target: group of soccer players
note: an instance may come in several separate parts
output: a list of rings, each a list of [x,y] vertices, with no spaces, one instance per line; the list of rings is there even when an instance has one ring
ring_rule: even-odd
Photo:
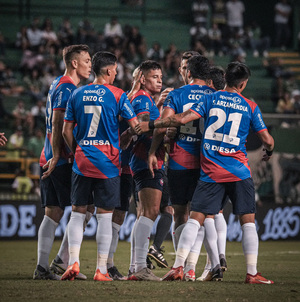
[[[45,215],[38,233],[38,259],[33,278],[59,280],[87,279],[80,271],[79,255],[84,229],[95,210],[98,223],[96,236],[97,246],[97,262],[94,281],[129,280],[149,281],[174,280],[195,281],[195,268],[203,241],[208,255],[206,268],[199,281],[221,281],[227,266],[225,258],[226,226],[222,210],[228,199],[233,203],[233,214],[239,215],[243,233],[242,241],[247,267],[246,283],[270,284],[274,282],[264,278],[257,272],[258,238],[255,226],[255,208],[254,187],[246,155],[245,144],[250,126],[257,133],[265,148],[263,160],[270,160],[274,146],[274,141],[263,122],[261,113],[257,105],[241,95],[251,73],[246,65],[237,62],[229,63],[225,73],[219,68],[211,67],[208,59],[194,52],[184,52],[179,69],[185,85],[178,89],[168,89],[162,92],[162,69],[158,62],[149,60],[141,63],[135,72],[133,86],[128,94],[113,85],[117,70],[117,58],[113,53],[100,51],[90,57],[88,47],[84,45],[72,45],[64,49],[63,54],[66,70],[64,75],[55,79],[50,88],[47,101],[45,146],[41,155],[41,197]],[[114,266],[113,255],[117,247],[119,230],[128,209],[132,188],[132,178],[139,206],[138,217],[131,233],[131,262],[128,277],[123,277]],[[165,261],[160,251],[160,245],[172,222],[174,208],[174,226],[173,239],[176,257],[173,267],[162,279],[154,275],[147,263],[148,254],[164,267]],[[55,230],[63,214],[65,206],[72,203],[72,213],[59,251],[49,268],[49,256],[55,236]],[[148,250],[151,230],[159,213],[161,213],[161,232],[156,244]],[[165,161],[166,142],[169,146],[167,175],[169,195],[172,207],[163,198],[166,180]],[[96,79],[91,84],[76,88],[81,79],[87,79],[93,70]]]

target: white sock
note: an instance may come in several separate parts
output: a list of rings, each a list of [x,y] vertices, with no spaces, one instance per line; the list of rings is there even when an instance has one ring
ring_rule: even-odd
[[[59,264],[66,269],[68,265],[69,260],[68,241],[68,228],[69,224],[67,224],[62,242],[59,250],[57,255],[58,255],[61,260],[62,260],[63,264]],[[84,223],[84,231],[86,226],[93,214],[87,211]]]
[[[207,241],[207,245],[206,247],[211,263],[212,269],[219,265],[219,255],[217,243],[217,234],[215,226],[215,223],[213,218],[206,218],[204,221],[205,233],[205,237]]]
[[[135,265],[135,271],[137,272],[141,270],[142,269],[147,267],[146,263],[146,259],[148,250],[151,231],[152,228],[154,223],[152,220],[144,216],[140,216],[136,226],[135,237],[135,252],[136,256]]]
[[[215,215],[215,220],[214,220],[217,233],[217,242],[219,255],[223,255],[224,258],[226,254],[226,248],[227,230],[227,224],[225,219],[223,213],[218,213],[220,214]]]
[[[98,223],[96,236],[97,248],[97,269],[99,269],[102,274],[106,274],[107,272],[107,260],[112,238],[112,214],[114,213],[105,213],[103,214],[96,214],[97,219]]]
[[[107,263],[107,267],[108,269],[114,266],[114,262],[113,260],[114,254],[116,251],[119,239],[119,233],[121,226],[118,224],[114,222],[112,222],[112,239],[108,256]]]
[[[211,262],[208,254],[207,253],[207,258],[205,268],[203,269],[207,270],[211,270],[212,268]],[[205,239],[204,241],[204,246],[205,244]]]
[[[253,223],[246,223],[242,225],[242,230],[243,234],[242,239],[242,245],[246,261],[247,269],[247,273],[251,274],[252,275],[256,275],[257,273],[257,265],[258,247],[259,243],[258,241],[258,237],[255,224]]]
[[[185,262],[191,249],[195,243],[200,227],[200,225],[198,221],[190,218],[185,225],[184,229],[182,230],[181,235],[179,239],[175,262],[172,268],[176,268],[184,265]]]
[[[83,237],[83,226],[86,215],[81,213],[72,211],[69,223],[68,224],[68,239],[69,245],[68,243],[69,251],[69,265],[71,265],[75,263],[76,262],[80,263],[79,259],[80,249]]]
[[[196,264],[197,264],[201,249],[204,237],[204,228],[200,228],[198,232],[196,240],[190,251],[186,260],[186,265],[184,271],[185,273],[192,269],[193,270],[195,271],[196,269]]]
[[[58,255],[61,260],[62,260],[63,264],[60,264],[62,267],[66,269],[68,265],[69,256],[68,243],[68,229],[69,223],[68,223],[65,229],[65,231],[63,239],[61,243],[60,248],[57,255]]]
[[[183,225],[178,226],[175,230],[173,234],[173,243],[175,252],[177,251],[179,239],[183,229],[184,229],[184,228],[186,224],[181,224]]]
[[[130,263],[129,272],[132,273],[135,271],[135,237],[136,227],[138,220],[137,218],[133,226],[131,233],[131,239],[130,237],[131,246]]]
[[[39,229],[38,234],[38,250],[37,257],[38,255],[37,265],[41,265],[44,269],[48,269],[49,263],[49,255],[51,251],[53,243],[55,236],[55,231],[58,225],[58,223],[57,223],[49,217],[45,215]]]

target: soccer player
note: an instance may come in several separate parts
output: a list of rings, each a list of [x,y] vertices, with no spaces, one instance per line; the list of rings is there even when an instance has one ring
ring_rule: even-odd
[[[133,177],[138,195],[139,202],[141,203],[142,213],[135,224],[132,235],[135,243],[135,272],[127,278],[130,280],[137,280],[160,281],[161,279],[154,275],[151,270],[147,268],[146,261],[151,230],[160,210],[160,205],[163,187],[163,181],[164,173],[163,169],[164,153],[164,148],[162,144],[158,152],[159,164],[159,169],[155,171],[153,178],[149,172],[147,162],[147,155],[151,142],[151,132],[149,135],[145,134],[139,137],[133,148],[130,166],[133,173]],[[161,93],[162,84],[162,70],[160,65],[156,61],[149,60],[141,63],[139,67],[142,73],[141,80],[141,90],[132,97],[131,103],[138,117],[139,121],[155,120],[159,118],[160,114],[153,98],[155,94]]]
[[[46,122],[46,135],[45,144],[40,157],[41,175],[40,185],[41,187],[41,197],[42,205],[45,209],[45,215],[39,229],[38,236],[38,255],[37,266],[34,272],[33,279],[45,279],[60,280],[60,277],[49,270],[49,256],[54,240],[56,228],[60,220],[63,215],[65,206],[70,205],[71,172],[72,164],[72,156],[70,151],[64,143],[62,133],[63,118],[68,99],[70,95],[82,79],[88,79],[91,71],[91,61],[88,45],[71,45],[63,49],[63,57],[66,68],[64,75],[59,77],[54,80],[50,88],[47,99]]]
[[[112,240],[110,248],[107,262],[107,266],[108,272],[110,276],[113,280],[127,280],[127,278],[120,273],[118,269],[114,264],[114,255],[116,251],[118,245],[120,228],[124,221],[126,213],[129,208],[130,199],[132,195],[133,189],[133,182],[130,168],[129,163],[131,154],[132,144],[124,150],[122,149],[120,153],[121,166],[120,187],[120,193],[121,203],[120,207],[116,207],[113,213],[112,220]],[[131,90],[127,94],[128,99],[130,100],[132,96],[140,90],[140,80],[141,74],[138,68],[136,68],[133,73],[133,79],[132,86]],[[128,129],[128,124],[126,120],[122,119],[120,121],[120,134],[121,134]],[[121,147],[123,142],[120,142]]]
[[[185,205],[175,205],[173,202],[174,214],[174,221],[172,235],[173,242],[175,251],[176,251],[179,238],[182,230],[188,218],[189,212],[189,206],[188,202],[191,200],[188,200]],[[188,85],[188,79],[186,75],[187,71],[187,65],[188,59],[192,57],[192,56],[199,55],[199,53],[195,51],[187,51],[183,53],[180,64],[178,70],[182,78],[184,85]],[[177,89],[176,91],[171,94],[176,94]],[[167,131],[167,136],[169,135]]]
[[[191,201],[200,173],[200,144],[202,135],[200,129],[201,123],[198,120],[179,127],[179,133],[176,140],[171,144],[170,151],[168,174],[171,201],[174,208],[175,232],[175,243],[177,242],[176,238],[186,223],[185,214],[189,209],[188,203]],[[169,117],[177,113],[181,113],[189,109],[194,103],[198,99],[203,95],[215,92],[215,90],[209,87],[210,77],[210,66],[209,61],[205,56],[195,55],[188,59],[187,64],[187,70],[184,81],[189,84],[169,93],[166,100],[163,113],[161,118]],[[198,235],[199,239],[191,250],[186,262],[184,273],[184,279],[194,281],[195,279],[195,267],[199,256],[202,243],[204,236],[203,228]],[[214,267],[220,264],[217,255],[216,231],[214,225],[208,224],[207,229],[207,238],[213,237],[208,246],[213,260]],[[166,129],[155,129],[149,155],[154,154],[156,150],[163,138]]]
[[[223,215],[223,209],[219,213],[213,216],[207,216],[204,222],[204,227],[206,233],[210,232],[211,237],[205,235],[203,243],[207,252],[208,252],[210,248],[207,240],[211,240],[215,234],[217,236],[217,242],[220,264],[221,268],[223,272],[227,270],[227,264],[225,256],[226,247],[227,227],[226,221]],[[223,90],[225,87],[225,71],[221,68],[213,65],[210,69],[210,78],[211,82],[209,86],[216,90]],[[196,279],[198,281],[211,281],[213,276],[212,275],[212,269],[213,269],[209,254],[207,253],[207,261],[203,272],[201,276]],[[216,233],[213,230],[213,226],[215,227]]]
[[[7,140],[6,136],[5,138],[5,133],[0,133],[0,146],[4,146],[6,144]]]
[[[250,70],[245,64],[238,62],[232,62],[227,67],[225,76],[226,82],[226,87],[224,91],[219,91],[213,94],[202,96],[188,111],[160,120],[140,123],[139,127],[144,131],[158,127],[180,126],[202,117],[205,119],[204,132],[201,145],[201,171],[200,178],[191,203],[191,212],[190,217],[181,235],[178,245],[175,262],[172,269],[164,276],[163,280],[181,280],[183,276],[183,269],[184,263],[196,239],[199,230],[203,225],[206,214],[215,215],[222,209],[228,196],[233,204],[233,213],[239,216],[243,234],[242,244],[247,266],[247,272],[245,283],[270,284],[275,283],[263,277],[257,271],[258,237],[255,225],[255,191],[247,156],[245,146],[250,127],[255,131],[263,144],[265,152],[261,160],[268,161],[272,155],[274,147],[274,139],[269,133],[262,118],[262,114],[257,104],[241,95],[247,84],[250,74]],[[155,155],[150,155],[149,160],[149,168],[155,167]],[[219,279],[218,275],[221,269],[217,269],[215,281]]]
[[[107,260],[112,238],[112,219],[113,209],[120,204],[120,161],[119,154],[120,150],[119,135],[119,116],[127,120],[131,127],[138,127],[138,121],[126,95],[122,90],[112,86],[117,72],[117,59],[115,55],[101,50],[92,57],[92,68],[96,77],[93,83],[79,88],[73,92],[68,102],[63,129],[63,136],[67,144],[75,156],[73,165],[71,198],[72,204],[72,211],[68,229],[69,243],[69,265],[61,280],[73,280],[79,274],[79,256],[83,235],[83,226],[89,201],[93,198],[94,204],[97,208],[96,213],[98,224],[96,236],[97,246],[97,264],[94,281],[113,281],[107,271]],[[76,131],[73,132],[76,123]]]

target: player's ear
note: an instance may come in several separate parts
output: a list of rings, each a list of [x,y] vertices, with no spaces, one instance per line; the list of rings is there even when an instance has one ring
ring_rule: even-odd
[[[143,85],[145,85],[145,77],[143,73],[140,79],[140,83]]]
[[[77,59],[76,61],[75,59],[71,61],[72,66],[75,70],[77,68],[78,64]]]

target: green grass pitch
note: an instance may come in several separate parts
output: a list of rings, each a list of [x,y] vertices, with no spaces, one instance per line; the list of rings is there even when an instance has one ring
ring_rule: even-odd
[[[241,243],[233,242],[227,242],[227,254],[228,270],[224,275],[224,282],[137,282],[129,281],[97,282],[93,281],[96,262],[96,242],[92,240],[84,240],[82,246],[80,257],[81,261],[81,270],[89,279],[85,281],[36,281],[31,279],[36,265],[37,241],[0,241],[0,301],[58,301],[152,301],[240,301],[244,302],[259,301],[300,301],[300,279],[299,275],[300,261],[300,241],[276,241],[260,242],[258,264],[258,270],[266,277],[274,280],[275,285],[254,285],[244,284],[246,269]],[[124,275],[128,272],[130,253],[130,244],[126,242],[120,242],[115,257],[115,264]],[[165,257],[171,267],[175,258],[171,241],[165,241]],[[203,248],[198,262],[196,274],[197,278],[201,274],[207,257]],[[50,257],[50,262],[58,251],[60,241],[55,241]],[[154,273],[161,277],[169,270],[156,267]]]

